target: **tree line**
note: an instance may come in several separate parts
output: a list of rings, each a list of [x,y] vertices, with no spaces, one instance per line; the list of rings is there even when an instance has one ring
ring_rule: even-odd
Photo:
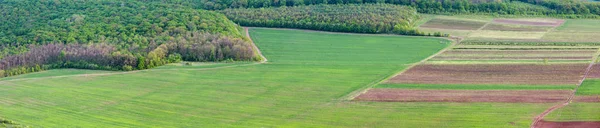
[[[415,22],[421,18],[413,7],[385,4],[368,4],[328,5],[320,5],[300,6],[290,7],[266,8],[254,9],[250,8],[228,9],[220,11],[233,21],[244,26],[266,27],[287,28],[293,28],[340,32],[367,33],[386,33],[406,35],[433,35],[421,32],[415,29]],[[438,33],[434,35],[443,36]]]
[[[44,0],[2,0],[0,5],[0,46],[0,76],[9,76],[49,69],[62,68],[74,68],[108,70],[137,70],[151,68],[180,60],[189,61],[222,61],[226,60],[249,61],[257,59],[249,41],[242,33],[243,29],[222,14],[214,11],[198,10],[191,7],[161,2],[146,2],[134,0],[107,0],[89,1],[55,0],[50,1]]]
[[[126,71],[148,69],[167,64],[183,61],[212,61],[235,60],[244,60],[248,61],[256,59],[252,46],[243,40],[238,38],[232,38],[215,34],[196,32],[190,32],[181,37],[173,38],[164,43],[159,45],[155,43],[149,45],[149,49],[146,49],[147,53],[125,54],[120,52],[111,44],[73,44],[53,43],[41,45],[31,45],[28,51],[22,54],[8,55],[0,60],[0,77],[11,76],[51,69],[68,68],[104,70],[121,70]]]
[[[597,17],[600,13],[595,13],[598,3],[588,2],[581,0],[141,0],[144,1],[157,1],[182,5],[189,6],[200,9],[215,10],[221,10],[231,8],[265,8],[269,7],[298,6],[324,4],[364,4],[383,3],[410,6],[416,8],[418,12],[422,13],[437,14],[471,14],[475,13],[484,14],[507,15],[542,15],[562,17],[583,17],[581,18]]]

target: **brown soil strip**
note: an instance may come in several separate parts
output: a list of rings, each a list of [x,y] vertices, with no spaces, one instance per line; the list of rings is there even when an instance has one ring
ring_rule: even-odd
[[[461,65],[457,64],[423,64],[414,67],[403,73],[387,81],[387,83],[407,83],[430,84],[513,84],[536,85],[576,85],[582,77],[587,66],[586,64],[558,64],[546,65],[524,64],[465,64]]]
[[[600,78],[600,64],[595,64],[590,72],[591,73],[587,76],[590,78]]]
[[[496,23],[513,24],[524,25],[541,26],[551,26],[556,27],[561,25],[566,21],[562,20],[556,20],[552,22],[545,22],[527,21],[522,20],[508,19],[494,19],[493,22]]]
[[[448,51],[443,53],[443,55],[450,55],[471,54],[485,54],[483,55],[489,54],[496,55],[500,54],[513,55],[534,54],[570,54],[585,55],[589,55],[590,57],[597,51],[595,50],[451,50],[453,51]]]
[[[600,122],[585,121],[567,122],[555,122],[545,121],[541,121],[534,127],[539,128],[600,128]]]
[[[576,96],[573,100],[576,102],[600,102],[600,95],[598,96]]]
[[[511,26],[499,24],[490,24],[486,26],[481,30],[488,30],[505,31],[521,31],[538,32],[545,32],[551,29],[552,29],[552,27],[546,26]]]
[[[545,91],[533,90],[522,91],[518,90],[422,90],[400,89],[371,89],[366,93],[359,96],[354,100],[363,101],[372,101],[395,102],[491,102],[514,103],[552,103],[561,102],[568,99],[571,92],[570,90],[543,90]]]
[[[449,29],[460,30],[477,30],[479,29],[487,23],[485,22],[465,21],[461,20],[457,20],[439,19],[433,19],[431,20],[420,26],[420,27],[427,28]]]
[[[492,57],[480,56],[439,56],[432,59],[433,60],[540,60],[540,61],[545,59],[552,60],[591,60],[592,58],[591,56],[587,57],[587,56],[565,57],[498,57],[490,56]]]

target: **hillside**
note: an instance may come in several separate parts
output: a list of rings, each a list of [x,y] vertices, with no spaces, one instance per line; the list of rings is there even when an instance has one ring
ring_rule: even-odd
[[[126,70],[145,69],[181,60],[194,61],[253,60],[254,54],[252,48],[243,35],[240,27],[221,14],[210,11],[198,10],[183,6],[153,2],[148,3],[130,0],[126,1],[107,0],[97,1],[72,1],[68,0],[56,1],[33,0],[31,1],[8,0],[0,2],[0,11],[4,16],[0,18],[0,73],[8,76],[41,70],[56,68],[76,68],[114,70]],[[29,56],[40,56],[43,58],[33,58]]]

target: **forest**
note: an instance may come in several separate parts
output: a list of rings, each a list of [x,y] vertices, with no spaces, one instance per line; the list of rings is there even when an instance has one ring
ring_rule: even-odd
[[[476,13],[481,14],[508,15],[542,15],[558,17],[573,18],[597,18],[600,14],[599,3],[590,2],[586,2],[582,0],[144,0],[147,1],[158,1],[183,5],[199,9],[216,10],[221,10],[229,8],[261,8],[270,7],[293,6],[324,4],[358,4],[383,3],[410,6],[416,8],[418,12],[422,13],[437,14],[472,14]]]
[[[220,61],[229,60],[248,61],[257,59],[251,45],[243,35],[240,26],[234,23],[222,14],[215,12],[195,9],[184,6],[154,2],[146,3],[138,1],[118,1],[114,0],[92,1],[83,1],[61,0],[52,1],[38,0],[27,1],[15,0],[0,1],[0,11],[3,15],[0,19],[0,70],[0,76],[9,76],[49,69],[60,68],[76,68],[106,70],[137,70],[151,68],[175,61]]]
[[[249,41],[244,35],[240,26],[292,28],[339,32],[366,33],[377,33],[424,36],[449,36],[438,32],[426,34],[415,29],[415,23],[420,17],[418,13],[439,14],[482,14],[505,15],[538,15],[569,18],[597,18],[600,14],[600,4],[596,2],[586,2],[578,0],[125,0],[121,1],[115,0],[80,1],[66,0],[1,0],[0,6],[0,77],[58,68],[77,68],[107,70],[138,70],[151,68],[169,63],[183,61],[255,61],[260,59],[254,51]]]
[[[385,4],[365,4],[361,5],[355,4],[349,4],[347,5],[317,5],[273,8],[267,9],[228,9],[221,11],[229,18],[235,22],[243,26],[286,28],[293,28],[340,32],[367,33],[385,33],[407,35],[432,35],[419,32],[415,27],[415,22],[421,18],[413,7]],[[436,33],[437,37],[443,35]]]

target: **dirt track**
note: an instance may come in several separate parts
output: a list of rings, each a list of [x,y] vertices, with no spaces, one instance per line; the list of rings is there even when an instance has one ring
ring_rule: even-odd
[[[402,89],[371,89],[366,93],[359,96],[354,100],[363,101],[372,101],[395,102],[491,102],[514,103],[555,103],[564,101],[568,99],[571,92],[570,90],[546,90],[542,91],[538,90],[528,90],[524,91],[518,90],[424,90]]]

